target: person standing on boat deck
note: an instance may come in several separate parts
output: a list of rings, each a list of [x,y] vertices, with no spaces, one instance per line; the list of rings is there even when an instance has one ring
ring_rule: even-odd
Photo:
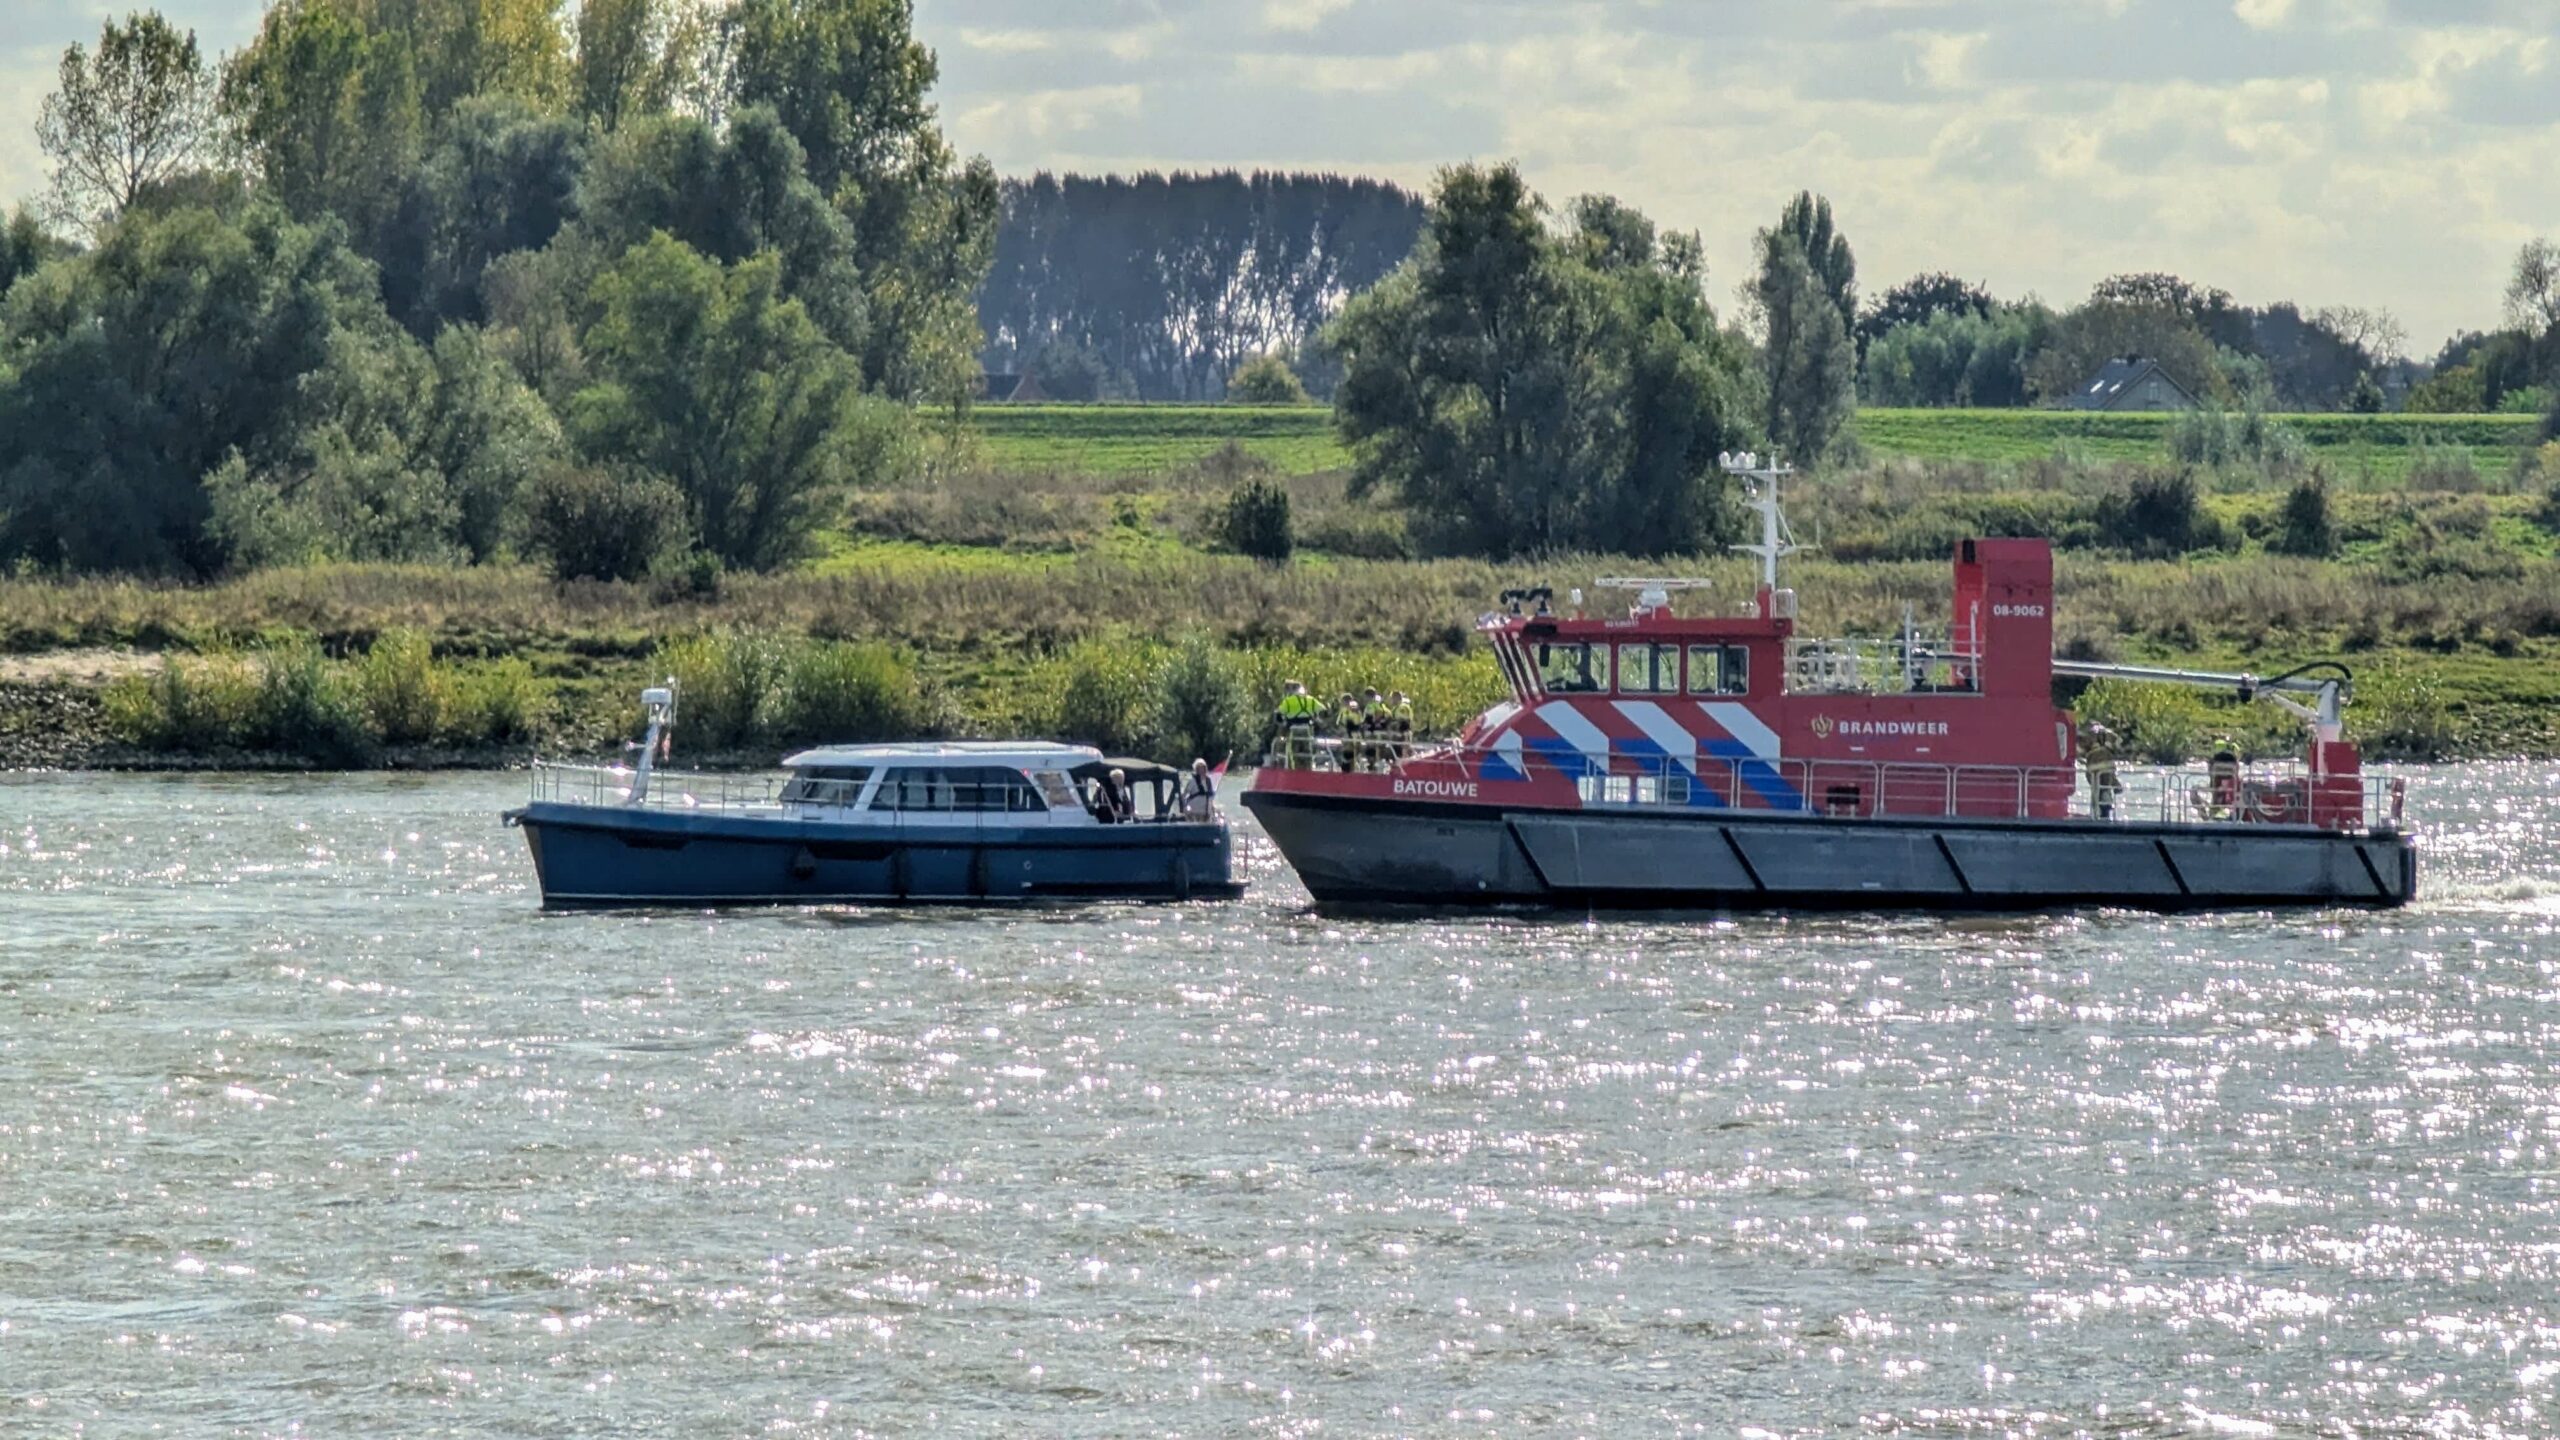
[[[2216,751],[2208,765],[2208,786],[2206,794],[2194,798],[2208,819],[2225,820],[2233,818],[2236,813],[2240,794],[2240,769],[2238,757],[2234,750],[2226,747]]]
[[[1365,727],[1365,717],[1353,694],[1345,690],[1340,696],[1335,714],[1339,735],[1339,744],[1336,754],[1336,769],[1345,772],[1361,770],[1361,737]]]
[[[1300,680],[1291,679],[1284,682],[1284,690],[1275,715],[1280,740],[1283,769],[1312,769],[1316,728],[1324,709]]]
[[[2082,756],[2091,793],[2093,815],[2100,820],[2112,819],[2123,786],[2117,770],[2114,732],[2102,724],[2091,722],[2082,728]]]
[[[1181,803],[1186,818],[1205,820],[1210,818],[1214,811],[1216,793],[1216,776],[1204,759],[1195,758],[1182,792]]]
[[[1392,756],[1399,762],[1410,755],[1414,737],[1414,719],[1411,701],[1405,692],[1397,691],[1390,697],[1391,715],[1389,722],[1389,738]]]
[[[1391,718],[1385,696],[1374,686],[1365,691],[1363,699],[1364,728],[1367,734],[1364,758],[1366,768],[1382,773],[1389,768]]]
[[[1115,767],[1109,771],[1102,796],[1105,823],[1129,823],[1135,819],[1134,797],[1124,769]]]

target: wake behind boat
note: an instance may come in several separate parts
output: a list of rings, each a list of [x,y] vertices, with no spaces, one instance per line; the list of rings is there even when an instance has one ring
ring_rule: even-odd
[[[1317,743],[1306,696],[1283,726],[1280,754],[1242,798],[1319,902],[1706,907],[2039,907],[2091,903],[2170,909],[2301,904],[2404,905],[2416,892],[2416,862],[2396,782],[2366,774],[2340,723],[2350,677],[2327,663],[2268,678],[2059,660],[2052,654],[2053,568],[2045,540],[1969,539],[1958,547],[1948,628],[1876,641],[1810,639],[1795,634],[1796,595],[1778,585],[1778,561],[1794,549],[1778,505],[1779,468],[1745,456],[1727,466],[1748,483],[1761,523],[1762,586],[1743,615],[1676,616],[1671,598],[1698,581],[1602,581],[1634,594],[1622,615],[1553,614],[1550,591],[1515,591],[1479,623],[1513,698],[1473,720],[1453,743],[1419,747],[1359,738]],[[2223,755],[2205,772],[2121,773],[2105,754],[2091,755],[2052,692],[2056,676],[2189,685],[2279,704],[2304,721],[2308,746],[2298,765],[2249,767]]]
[[[673,690],[653,687],[642,697],[651,722],[634,767],[535,766],[530,803],[503,817],[524,829],[547,907],[936,902],[993,903],[1103,899],[1180,900],[1239,896],[1230,833],[1213,804],[1182,796],[1182,773],[1143,761],[1107,759],[1093,747],[1037,742],[959,742],[827,747],[788,756],[782,775],[728,776],[669,772],[655,768],[676,716]]]

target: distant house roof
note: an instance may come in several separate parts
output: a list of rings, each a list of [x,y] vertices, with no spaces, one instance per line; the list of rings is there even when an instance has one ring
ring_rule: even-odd
[[[2109,410],[2117,408],[2150,378],[2156,376],[2159,383],[2177,395],[2186,407],[2192,408],[2197,404],[2196,397],[2153,360],[2135,355],[2111,359],[2064,401],[2064,408],[2088,410]]]
[[[999,403],[1016,402],[1027,403],[1047,400],[1047,395],[1035,376],[1027,372],[982,372],[979,391],[987,401]]]

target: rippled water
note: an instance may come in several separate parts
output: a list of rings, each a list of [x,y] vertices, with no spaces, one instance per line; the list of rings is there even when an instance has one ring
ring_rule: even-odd
[[[541,915],[519,837],[495,823],[518,779],[0,777],[0,1434],[741,1434],[2006,1433],[2550,1434],[2560,1430],[2560,769],[2488,765],[2440,771],[2417,787],[2428,899],[2408,913],[2154,918],[1323,921],[1257,837],[1244,904],[1019,914]]]

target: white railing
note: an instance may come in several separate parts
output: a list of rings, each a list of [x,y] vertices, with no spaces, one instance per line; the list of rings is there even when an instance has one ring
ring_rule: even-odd
[[[650,775],[646,793],[635,807],[630,794],[638,776],[633,768],[617,766],[550,765],[537,762],[530,773],[530,800],[538,802],[651,809],[665,811],[759,811],[779,813],[781,789],[787,777],[777,774],[734,774],[657,770]]]
[[[2123,824],[2317,824],[2337,830],[2403,824],[2403,781],[2386,773],[2314,778],[2300,761],[2255,763],[2218,776],[2208,767],[2117,767],[2112,794],[2102,797],[2083,768],[1871,762],[1851,760],[1701,761],[1695,768],[1657,753],[1583,756],[1569,768],[1585,805],[1638,807],[1710,805],[1850,817],[2069,818]],[[1492,752],[1440,745],[1329,738],[1315,742],[1315,768],[1328,771],[1427,775],[1453,767],[1475,776]],[[1565,768],[1538,751],[1501,752],[1501,764],[1554,775]],[[1286,752],[1274,752],[1264,763],[1285,768]]]

